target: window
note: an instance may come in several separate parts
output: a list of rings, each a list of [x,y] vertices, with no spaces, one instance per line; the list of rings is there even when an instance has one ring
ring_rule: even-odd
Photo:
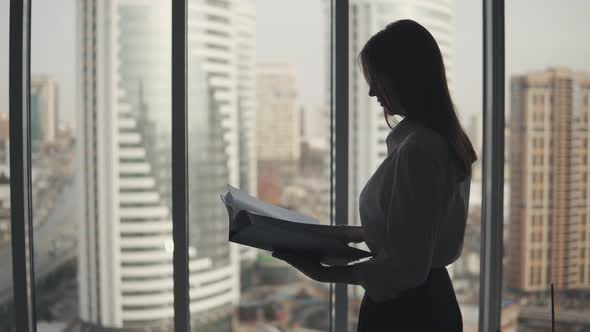
[[[224,190],[228,183],[269,203],[285,207],[316,218],[321,223],[330,224],[330,51],[330,3],[314,0],[240,0],[205,4],[189,1],[188,60],[188,165],[190,247],[196,250],[189,263],[191,271],[195,271],[190,280],[192,330],[230,331],[232,324],[237,331],[292,330],[298,327],[318,331],[328,331],[330,327],[330,285],[314,282],[283,261],[272,258],[269,252],[241,246],[227,246],[227,212],[218,199],[208,200]],[[201,16],[203,12],[217,13],[215,19]],[[208,191],[198,190],[206,186]]]
[[[537,190],[538,178],[528,176],[536,169],[527,166],[522,160],[512,159],[506,165],[505,191],[511,192],[505,206],[504,257],[503,301],[517,304],[520,308],[519,318],[514,323],[514,329],[520,331],[536,330],[547,322],[526,313],[546,309],[549,302],[548,292],[552,283],[555,288],[555,301],[560,313],[556,315],[556,330],[566,329],[563,317],[573,313],[589,316],[590,310],[584,295],[590,287],[582,272],[585,267],[583,246],[584,236],[570,236],[565,229],[583,234],[588,231],[588,224],[577,222],[579,214],[584,219],[588,212],[585,200],[587,189],[587,177],[585,167],[571,167],[571,165],[584,165],[588,151],[587,132],[579,121],[583,111],[583,103],[580,99],[588,93],[588,86],[581,82],[590,79],[586,71],[589,63],[587,58],[575,56],[581,51],[575,41],[584,37],[590,26],[585,16],[579,12],[589,10],[588,4],[584,2],[570,2],[567,7],[530,0],[505,3],[506,68],[506,82],[517,80],[526,83],[521,90],[509,90],[505,97],[506,113],[505,117],[507,126],[520,128],[528,126],[526,114],[530,112],[548,112],[549,121],[535,132],[523,131],[521,141],[512,140],[506,148],[531,153],[533,166],[544,166],[541,179],[547,174],[549,181]],[[522,218],[533,212],[546,215],[542,233],[530,225],[530,219]],[[536,108],[518,102],[526,93],[540,93]],[[545,254],[534,261],[524,259],[531,249],[543,248]],[[550,144],[533,143],[533,149],[526,145],[534,134]],[[589,322],[579,322],[574,324],[567,324],[567,329],[587,329]],[[548,192],[549,204],[536,205],[534,201],[542,197],[543,192]],[[530,284],[523,283],[519,278],[527,270],[532,278]],[[529,12],[533,5],[537,14],[524,21],[523,17]],[[535,188],[532,196],[525,195],[527,188]],[[503,310],[502,320],[510,318],[509,314]],[[521,236],[535,239],[530,242],[521,240]],[[546,17],[551,17],[552,24],[547,25]],[[571,250],[559,249],[566,244]],[[590,51],[585,45],[583,51]]]
[[[445,2],[435,5],[429,2],[413,1],[403,1],[398,5],[383,6],[377,2],[373,3],[350,1],[349,18],[352,23],[349,27],[349,40],[350,58],[356,58],[368,39],[387,24],[399,19],[408,18],[413,19],[424,25],[433,34],[443,55],[448,83],[461,122],[473,144],[480,160],[474,164],[468,220],[463,251],[460,259],[448,267],[463,314],[465,329],[477,329],[478,321],[479,294],[481,193],[481,164],[482,120],[481,77],[477,74],[482,72],[481,2],[460,0],[454,3]],[[358,197],[367,180],[387,155],[386,145],[383,143],[390,129],[383,118],[383,110],[375,99],[368,96],[368,86],[356,61],[352,61],[349,70],[349,98],[352,102],[349,106],[349,119],[352,128],[349,133],[350,151],[349,187],[350,193],[349,209],[351,213],[349,223],[355,225],[360,223],[358,212]],[[361,287],[349,287],[349,331],[356,331],[359,308],[364,292]],[[390,119],[394,122],[400,119]]]
[[[35,258],[36,290],[38,330],[61,329],[73,324],[83,331],[88,325],[103,328],[173,328],[173,291],[170,156],[171,78],[170,1],[111,2],[112,7],[103,6],[101,1],[81,1],[77,3],[61,0],[50,3],[36,0],[32,8],[31,72],[32,100],[38,100],[31,109],[31,120],[39,124],[32,128],[31,137],[37,141],[32,157],[32,183]]]
[[[36,269],[42,281],[37,286],[38,326],[68,324],[78,320],[85,326],[171,329],[174,316],[173,303],[171,212],[171,142],[170,1],[114,2],[110,12],[97,1],[72,2],[61,1],[48,5],[36,0],[32,15],[32,40],[33,84],[39,92],[39,108],[32,108],[34,128],[32,135],[40,141],[33,157],[33,207],[35,224]],[[188,117],[189,143],[189,244],[191,328],[196,329],[229,331],[236,316],[240,330],[253,323],[240,317],[254,305],[267,316],[256,328],[282,327],[290,330],[294,326],[328,330],[330,286],[314,283],[284,263],[271,258],[269,254],[227,244],[227,213],[217,198],[228,182],[272,203],[311,215],[329,224],[330,186],[329,30],[330,12],[323,2],[311,1],[208,1],[203,4],[189,1]],[[313,302],[314,312],[300,316],[302,306]],[[56,24],[49,18],[63,15],[65,19]],[[260,285],[265,283],[275,283],[271,292]],[[287,299],[275,297],[281,292],[290,292]],[[82,82],[76,96],[77,74]],[[262,96],[278,88],[274,97]],[[82,109],[74,111],[78,96]],[[275,145],[258,147],[256,141]],[[81,35],[77,39],[75,26],[80,27]],[[309,48],[319,51],[312,58]],[[296,43],[285,35],[299,37]],[[75,65],[79,53],[80,69]],[[313,26],[309,14],[314,12]]]

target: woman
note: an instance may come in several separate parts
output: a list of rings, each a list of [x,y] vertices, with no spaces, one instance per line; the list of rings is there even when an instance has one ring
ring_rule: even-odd
[[[335,282],[362,285],[365,291],[359,314],[358,331],[462,331],[462,318],[451,282],[445,266],[455,261],[461,253],[468,209],[471,166],[476,159],[476,154],[457,117],[448,89],[442,55],[432,35],[422,25],[410,20],[403,20],[392,23],[369,39],[359,55],[361,67],[369,86],[369,96],[375,97],[383,107],[385,119],[390,127],[388,116],[399,115],[404,119],[391,130],[386,140],[388,155],[365,185],[359,197],[361,226],[335,228],[336,233],[349,242],[365,241],[375,257],[355,265],[327,267],[311,258],[284,252],[274,252],[273,256],[285,260],[313,279],[323,282]]]

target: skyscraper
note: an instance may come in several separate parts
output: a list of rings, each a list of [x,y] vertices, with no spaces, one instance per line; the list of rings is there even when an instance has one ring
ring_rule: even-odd
[[[257,154],[259,160],[297,161],[300,156],[300,104],[296,89],[296,77],[294,67],[288,63],[280,62],[262,62],[257,64],[257,100],[258,108],[257,145],[258,149]]]
[[[350,117],[349,131],[350,135],[349,146],[349,215],[352,219],[350,224],[359,224],[358,207],[358,196],[365,183],[387,154],[385,139],[390,129],[384,119],[383,110],[376,101],[368,96],[368,87],[357,63],[356,59],[362,48],[369,38],[388,24],[399,19],[413,19],[428,29],[437,41],[442,53],[446,70],[448,83],[451,90],[453,86],[453,19],[452,0],[425,0],[421,1],[407,0],[350,0],[350,36],[349,43],[350,71],[349,75],[350,83],[349,107]]]
[[[79,91],[78,148],[81,192],[79,254],[79,301],[81,319],[87,329],[114,328],[171,331],[173,314],[172,249],[170,149],[171,87],[171,5],[170,1],[134,0],[85,0],[78,2]],[[217,197],[227,183],[240,185],[239,104],[252,111],[253,82],[247,81],[248,75],[238,75],[238,63],[248,62],[237,56],[237,49],[254,41],[254,35],[244,37],[239,31],[252,31],[236,13],[252,13],[246,2],[190,0],[189,4],[188,49],[189,221],[190,297],[193,328],[212,323],[230,326],[233,308],[239,298],[239,258],[237,248],[227,242],[227,213]]]
[[[31,115],[31,142],[34,148],[38,147],[41,143],[50,144],[55,142],[58,126],[58,93],[57,82],[53,79],[47,76],[33,76],[31,80],[31,99],[30,103]]]
[[[510,118],[511,137],[508,145],[510,149],[511,192],[506,275],[507,288],[519,292],[546,292],[552,282],[558,291],[581,289],[590,289],[590,203],[589,150],[590,74],[579,73],[563,68],[552,68],[546,70],[512,77],[510,84],[511,113]]]
[[[289,181],[295,174],[301,154],[300,109],[300,104],[296,89],[296,77],[294,67],[288,63],[280,62],[262,62],[257,65],[257,125],[256,130],[257,144],[258,171],[261,176],[258,192],[260,198],[274,204],[281,204],[280,200],[283,181]]]

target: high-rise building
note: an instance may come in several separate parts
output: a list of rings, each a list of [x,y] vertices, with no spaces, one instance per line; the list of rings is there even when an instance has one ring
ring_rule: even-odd
[[[89,331],[104,328],[126,330],[136,328],[153,331],[170,331],[173,324],[173,305],[170,147],[171,89],[171,8],[170,1],[134,0],[84,0],[78,2],[79,92],[78,132],[79,180],[81,195],[78,272],[80,317]],[[227,184],[240,185],[240,145],[239,108],[244,107],[249,117],[253,111],[253,82],[240,64],[249,66],[244,47],[254,40],[252,25],[252,4],[243,1],[221,0],[215,1],[189,0],[188,65],[189,221],[190,308],[193,328],[209,324],[230,327],[232,311],[239,299],[239,251],[227,241],[227,212],[217,197]],[[249,31],[252,35],[244,36],[243,31]]]
[[[349,76],[350,80],[349,110],[350,114],[349,135],[349,154],[350,158],[349,167],[349,215],[352,219],[350,224],[359,224],[358,207],[358,195],[370,176],[387,155],[385,139],[390,130],[385,121],[382,108],[374,99],[368,96],[368,87],[356,60],[354,61],[369,38],[388,24],[399,19],[411,19],[417,21],[430,31],[436,40],[442,52],[446,70],[448,83],[451,90],[453,86],[453,19],[452,0],[425,0],[421,1],[407,0],[351,0],[350,5],[350,37],[349,42],[350,72]]]
[[[281,199],[283,184],[294,177],[301,154],[300,102],[296,90],[296,76],[294,67],[288,63],[275,61],[257,63],[257,112],[256,139],[259,177],[258,194],[261,199],[274,204],[281,204]]]
[[[257,127],[257,152],[258,160],[297,161],[300,156],[300,104],[296,89],[296,76],[294,67],[288,63],[280,62],[260,62],[257,66],[257,104],[258,108]]]
[[[590,289],[590,203],[589,150],[590,74],[576,72],[563,68],[552,68],[546,70],[512,77],[510,84],[510,150],[510,212],[507,253],[506,280],[508,289],[520,292],[546,292],[552,282],[558,291]]]
[[[34,148],[38,147],[43,143],[50,144],[55,142],[58,128],[58,93],[57,82],[53,79],[47,76],[33,76],[31,80],[30,115],[31,113],[31,142]]]

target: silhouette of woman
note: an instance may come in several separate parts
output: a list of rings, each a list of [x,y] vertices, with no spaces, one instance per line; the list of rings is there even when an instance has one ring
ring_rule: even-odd
[[[434,38],[422,25],[410,20],[400,20],[390,24],[370,38],[359,54],[359,62],[369,87],[369,96],[375,97],[383,107],[385,119],[391,130],[386,139],[388,155],[367,182],[359,197],[359,212],[362,226],[342,226],[335,232],[347,242],[365,242],[374,254],[373,258],[353,265],[341,266],[323,266],[316,260],[289,252],[276,252],[272,255],[286,261],[314,280],[361,285],[365,290],[359,314],[358,331],[462,331],[462,317],[446,267],[459,257],[462,248],[468,210],[471,165],[476,159],[476,154],[457,117],[448,89],[442,55]],[[387,119],[394,114],[404,118],[393,128]]]

